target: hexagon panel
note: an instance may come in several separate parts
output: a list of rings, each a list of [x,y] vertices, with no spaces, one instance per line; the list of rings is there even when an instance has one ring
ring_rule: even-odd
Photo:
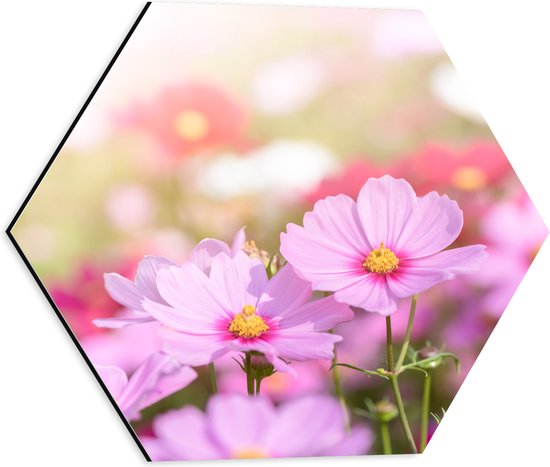
[[[548,232],[544,224],[423,14],[418,11],[152,3],[147,4],[7,231],[12,241],[147,459],[158,460],[334,456],[423,452]]]

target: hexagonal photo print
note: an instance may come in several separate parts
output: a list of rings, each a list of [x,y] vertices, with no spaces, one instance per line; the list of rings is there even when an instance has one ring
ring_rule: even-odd
[[[147,4],[7,231],[9,235],[147,460],[171,460],[329,456],[422,453],[548,233],[507,158],[465,88],[425,16],[419,11],[165,3]]]

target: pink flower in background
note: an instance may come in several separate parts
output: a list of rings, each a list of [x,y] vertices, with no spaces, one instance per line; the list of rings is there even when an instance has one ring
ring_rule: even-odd
[[[493,206],[482,220],[481,227],[482,232],[487,240],[490,256],[484,269],[477,281],[490,289],[483,298],[483,306],[490,315],[496,318],[500,317],[525,274],[538,250],[547,236],[548,230],[526,193],[522,192],[519,199],[504,201]]]
[[[210,399],[205,413],[194,407],[189,406],[160,415],[152,423],[157,438],[141,439],[152,460],[186,460],[300,457],[307,456],[338,456],[366,454],[372,443],[372,433],[365,426],[357,426],[346,432],[342,409],[337,401],[327,396],[310,396],[287,402],[276,408],[267,398],[236,395],[219,395]]]
[[[95,365],[97,371],[121,410],[129,420],[137,419],[141,410],[155,403],[161,399],[187,386],[198,376],[192,368],[183,366],[176,362],[172,357],[162,353],[155,353],[145,360],[141,366],[128,378],[124,370],[116,366]]]
[[[157,290],[156,278],[159,270],[167,268],[177,264],[166,258],[158,256],[145,256],[138,266],[134,282],[116,273],[105,274],[105,288],[111,297],[126,308],[133,311],[133,315],[121,317],[100,319],[94,320],[94,324],[99,327],[114,328],[154,321],[147,311],[143,309],[142,302],[145,299],[162,304],[167,304]],[[244,247],[246,238],[243,226],[237,233],[230,247],[222,241],[208,238],[201,241],[192,251],[190,257],[190,262],[194,263],[203,273],[209,274],[212,261],[217,254],[224,253],[233,256]]]
[[[202,83],[194,82],[168,86],[150,103],[143,105],[137,105],[119,117],[121,125],[135,128],[150,135],[167,153],[176,157],[183,157],[202,152],[222,149],[228,147],[240,147],[245,144],[244,135],[248,120],[248,116],[242,106],[224,91],[214,86]]]
[[[296,276],[291,267],[285,266],[269,281],[263,262],[250,258],[243,252],[239,252],[232,258],[223,253],[217,255],[212,262],[210,276],[205,275],[194,263],[188,262],[180,267],[174,266],[159,271],[157,277],[157,289],[166,304],[159,303],[146,298],[142,303],[144,309],[167,327],[159,332],[164,341],[164,351],[176,356],[183,364],[204,365],[231,351],[244,352],[253,351],[262,352],[277,370],[292,371],[284,360],[300,361],[332,358],[334,343],[340,341],[340,337],[326,332],[338,323],[349,320],[354,316],[348,306],[338,303],[331,297],[310,301],[312,293],[309,284]]]
[[[370,178],[363,187],[356,202],[344,195],[329,197],[316,203],[313,210],[304,215],[304,227],[288,223],[286,233],[281,233],[281,252],[301,277],[311,282],[315,290],[335,292],[334,297],[339,302],[387,315],[397,310],[397,299],[409,297],[457,275],[475,272],[486,255],[483,244],[442,251],[459,236],[463,223],[462,212],[454,201],[433,191],[419,198],[404,179],[397,180],[387,175],[378,179]]]
[[[88,261],[80,264],[69,279],[63,282],[55,282],[48,284],[48,289],[53,300],[72,330],[78,338],[102,332],[92,324],[92,319],[111,316],[121,307],[105,291],[103,283],[103,267]],[[132,261],[127,261],[116,266],[125,274],[131,273],[134,268]]]

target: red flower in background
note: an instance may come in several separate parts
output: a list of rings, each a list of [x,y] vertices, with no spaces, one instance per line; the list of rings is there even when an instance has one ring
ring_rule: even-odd
[[[94,319],[111,317],[122,307],[105,292],[103,275],[105,268],[100,265],[94,265],[90,263],[84,263],[74,273],[69,280],[49,284],[48,289],[52,298],[73,332],[79,339],[88,335],[100,333],[105,331],[96,327],[92,322]],[[130,275],[135,271],[134,263],[128,263],[117,266],[117,270],[121,270]]]
[[[463,149],[458,149],[440,144],[430,144],[407,160],[405,169],[416,190],[423,194],[432,190],[451,189],[469,192],[481,190],[501,181],[513,173],[512,167],[499,145],[493,142],[476,142]]]
[[[167,153],[176,157],[182,157],[198,153],[226,147],[240,147],[244,145],[244,133],[248,120],[248,116],[244,108],[233,98],[217,87],[200,83],[183,83],[181,84],[168,86],[149,103],[136,105],[120,117],[120,123],[124,126],[137,128],[152,137]]]

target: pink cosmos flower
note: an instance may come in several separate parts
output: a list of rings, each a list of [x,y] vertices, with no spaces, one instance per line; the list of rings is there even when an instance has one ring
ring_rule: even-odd
[[[160,330],[165,352],[175,355],[184,365],[205,365],[231,351],[245,352],[253,351],[262,352],[277,370],[291,371],[284,360],[300,361],[332,358],[334,343],[340,341],[341,337],[326,332],[338,323],[352,319],[353,313],[347,305],[339,304],[331,297],[310,301],[312,292],[308,283],[297,276],[291,267],[285,266],[269,280],[263,263],[239,251],[233,258],[222,252],[213,259],[210,274],[206,275],[192,262],[159,270],[157,277],[157,289],[165,304],[145,298],[142,302],[143,308],[167,327]]]
[[[170,356],[159,352],[151,355],[132,375],[129,379],[124,371],[120,367],[98,365],[94,366],[121,410],[129,420],[138,419],[141,410],[155,403],[161,399],[187,386],[197,377],[197,373],[190,367],[181,366]]]
[[[276,408],[266,397],[249,397],[235,394],[216,396],[210,399],[205,413],[194,407],[189,406],[160,415],[153,421],[153,428],[157,438],[141,439],[152,460],[186,460],[264,458],[315,456],[340,456],[365,454],[372,444],[372,433],[365,426],[357,426],[346,432],[342,410],[338,402],[329,396],[309,396],[287,402]]]
[[[146,299],[163,304],[167,304],[157,290],[156,279],[158,271],[176,265],[172,260],[159,256],[145,256],[138,266],[135,280],[132,281],[116,273],[104,274],[105,288],[109,294],[116,302],[133,311],[133,315],[122,317],[99,319],[94,320],[94,324],[99,327],[118,328],[133,324],[143,323],[155,320],[143,309],[142,301]],[[245,246],[246,237],[244,227],[238,231],[233,239],[231,247],[219,240],[208,238],[203,240],[192,250],[189,261],[193,263],[205,274],[209,274],[213,258],[220,253],[224,253],[233,256]]]
[[[462,212],[455,201],[432,191],[419,199],[407,181],[386,175],[378,179],[370,178],[361,189],[356,203],[346,195],[329,197],[316,203],[313,210],[304,215],[304,227],[288,223],[286,233],[281,233],[281,252],[299,276],[310,282],[315,290],[333,291],[335,299],[339,302],[387,315],[396,311],[398,299],[412,296],[457,275],[475,272],[486,255],[484,245],[477,245],[445,250],[459,236],[463,223]]]

